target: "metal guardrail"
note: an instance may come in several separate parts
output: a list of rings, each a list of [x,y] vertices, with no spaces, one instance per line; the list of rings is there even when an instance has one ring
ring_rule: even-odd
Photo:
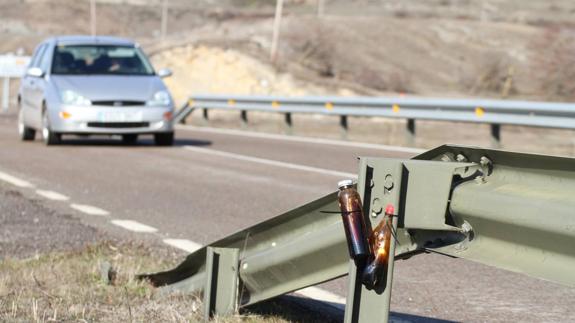
[[[422,252],[432,252],[467,259],[575,287],[575,212],[575,159],[447,145],[434,149],[408,160],[380,158],[360,158],[358,187],[369,226],[374,227],[385,217],[382,208],[389,203],[396,205],[397,215],[392,222],[397,232],[391,246],[385,290],[369,290],[362,286],[356,274],[356,267],[349,259],[344,231],[335,193],[216,241],[190,255],[175,269],[160,273],[141,276],[167,291],[175,289],[187,292],[203,291],[204,311],[207,316],[229,314],[244,306],[345,275],[350,275],[345,317],[345,322],[388,322],[394,259],[406,259]],[[449,268],[445,268],[447,278]]]
[[[196,109],[201,109],[203,120],[209,122],[209,109],[234,110],[239,111],[243,128],[248,126],[248,111],[272,112],[284,114],[286,134],[292,134],[292,114],[301,113],[329,115],[339,116],[342,137],[346,138],[349,126],[348,116],[398,118],[407,120],[406,133],[408,143],[413,143],[416,132],[415,120],[426,120],[464,122],[490,124],[491,130],[492,146],[499,147],[501,138],[501,125],[510,125],[540,127],[562,129],[575,129],[575,104],[563,103],[518,101],[475,99],[449,99],[394,97],[333,97],[327,96],[305,97],[246,96],[228,95],[195,95],[190,97],[186,105],[176,114],[175,121],[181,122]]]

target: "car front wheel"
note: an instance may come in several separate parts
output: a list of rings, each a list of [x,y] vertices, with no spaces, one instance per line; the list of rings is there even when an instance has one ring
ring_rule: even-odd
[[[48,114],[45,110],[43,114],[42,133],[43,139],[45,144],[48,145],[55,145],[60,143],[61,139],[61,135],[52,131],[50,127],[49,118],[48,119]]]
[[[155,144],[158,146],[172,146],[174,141],[174,135],[173,131],[168,133],[159,133],[154,135]]]

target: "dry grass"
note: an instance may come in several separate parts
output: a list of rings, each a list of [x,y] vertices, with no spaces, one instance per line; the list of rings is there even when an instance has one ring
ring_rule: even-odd
[[[157,255],[148,248],[139,245],[103,243],[78,252],[53,253],[26,260],[16,260],[6,259],[0,262],[0,321],[5,322],[166,322],[194,322],[202,320],[200,299],[193,295],[174,294],[167,296],[159,296],[158,291],[145,282],[135,280],[135,274],[157,270],[171,265],[165,263],[174,261]],[[229,318],[216,318],[215,322],[284,322],[279,318],[246,314]],[[101,275],[102,263],[110,263],[116,272],[115,278],[109,282]]]

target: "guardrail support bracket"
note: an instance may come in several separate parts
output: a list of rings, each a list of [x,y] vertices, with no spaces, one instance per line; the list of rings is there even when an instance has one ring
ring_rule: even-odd
[[[173,123],[175,124],[180,123],[180,124],[184,124],[186,123],[185,118],[189,115],[195,110],[195,106],[191,104],[190,105],[190,101],[187,101],[180,109],[175,112],[173,119]]]
[[[239,266],[239,249],[233,248],[226,248],[208,247],[206,258],[206,278],[203,297],[204,315],[206,322],[214,315],[223,316],[234,314],[238,310]]]

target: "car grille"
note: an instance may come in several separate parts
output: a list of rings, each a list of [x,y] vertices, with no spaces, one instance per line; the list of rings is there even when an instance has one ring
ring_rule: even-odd
[[[122,106],[140,106],[145,105],[145,101],[137,101],[117,100],[111,100],[109,101],[94,101],[93,100],[92,105],[103,106],[113,106],[117,107]]]
[[[88,127],[101,128],[135,128],[148,127],[150,123],[146,122],[90,122],[86,124]]]

